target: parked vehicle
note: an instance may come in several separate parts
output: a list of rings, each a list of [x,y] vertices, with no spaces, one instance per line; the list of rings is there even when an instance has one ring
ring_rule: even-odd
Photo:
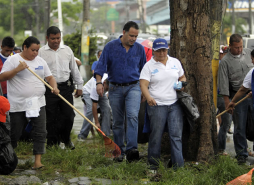
[[[243,48],[248,48],[252,50],[254,49],[254,35],[245,35],[241,38],[243,38]]]

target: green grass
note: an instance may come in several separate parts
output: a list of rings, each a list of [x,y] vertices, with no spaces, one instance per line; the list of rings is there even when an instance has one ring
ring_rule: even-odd
[[[176,171],[164,167],[165,165],[161,163],[159,170],[158,169],[159,176],[155,177],[149,173],[146,162],[146,158],[144,158],[138,162],[129,163],[125,162],[119,163],[113,162],[113,160],[105,157],[105,153],[103,141],[100,137],[96,137],[96,138],[87,142],[80,142],[74,141],[76,149],[71,151],[69,150],[63,150],[58,147],[48,150],[42,157],[42,163],[47,167],[36,175],[44,182],[45,182],[60,176],[67,180],[70,178],[82,176],[92,178],[92,184],[100,184],[93,179],[98,178],[103,178],[112,180],[112,184],[145,184],[148,180],[150,184],[172,184],[203,185],[210,184],[215,185],[225,184],[239,176],[248,172],[253,166],[242,165],[238,165],[236,160],[228,156],[218,156],[206,163],[185,162],[185,167],[181,168]],[[30,169],[33,163],[32,159],[30,159],[32,152],[32,144],[24,143],[20,142],[17,149],[15,150],[19,158],[28,159],[29,159],[25,164],[18,165],[18,168],[25,169]],[[147,149],[147,145],[140,145],[139,149],[143,154]],[[155,182],[157,178],[160,182]]]

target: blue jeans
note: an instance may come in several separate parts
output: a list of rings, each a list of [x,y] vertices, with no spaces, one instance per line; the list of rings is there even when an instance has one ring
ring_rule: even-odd
[[[138,116],[140,107],[141,97],[141,92],[139,82],[137,84],[133,84],[128,86],[118,86],[111,84],[109,84],[109,99],[112,110],[113,118],[113,126],[112,126],[114,137],[114,142],[120,147],[122,155],[124,155],[126,150],[127,151],[131,149],[137,149],[138,123]],[[126,149],[125,151],[124,136],[125,129],[124,122],[124,115],[126,115],[126,125],[127,123],[126,138],[127,143],[126,145]]]
[[[184,166],[184,162],[182,152],[182,143],[183,121],[183,114],[181,106],[179,102],[175,102],[174,104],[167,106],[149,106],[147,103],[147,109],[150,122],[150,127],[151,131],[149,139],[148,152],[148,161],[151,166],[151,169],[155,169],[158,167],[160,158],[161,150],[161,141],[165,126],[167,125],[171,145],[171,158],[173,167],[175,168]]]
[[[221,117],[222,122],[221,123],[218,135],[219,151],[224,151],[226,148],[226,141],[227,133],[231,125],[232,119],[232,115],[228,113],[224,113]],[[225,105],[224,98],[218,96],[217,99],[217,108],[218,108],[220,113],[224,111],[225,109]]]
[[[248,145],[247,147],[246,132],[246,125],[248,108],[252,108],[251,109],[253,113],[252,100],[251,98],[248,98],[236,106],[235,107],[233,114],[234,132],[233,136],[236,155],[237,156],[243,156],[248,157],[248,153],[247,151]],[[241,99],[243,98],[242,96]]]
[[[110,108],[109,101],[105,94],[104,93],[103,97],[99,97],[99,99],[98,103],[100,107],[102,119],[101,125],[101,129],[108,137],[110,134],[110,116],[111,116],[110,112]],[[92,101],[90,97],[90,94],[83,94],[83,98],[86,103],[86,105],[87,111],[85,116],[91,121],[93,121],[92,106]],[[78,136],[84,139],[87,138],[87,137],[92,126],[86,119],[84,119],[82,127]]]

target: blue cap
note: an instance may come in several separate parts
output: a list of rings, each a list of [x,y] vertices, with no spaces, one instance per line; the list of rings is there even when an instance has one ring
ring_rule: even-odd
[[[153,41],[153,50],[155,51],[161,49],[169,49],[168,46],[167,41],[165,39],[159,38]]]

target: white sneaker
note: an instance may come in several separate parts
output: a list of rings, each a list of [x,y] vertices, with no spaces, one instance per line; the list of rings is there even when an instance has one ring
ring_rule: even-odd
[[[78,137],[77,141],[81,142],[85,142],[85,139],[81,137]]]

